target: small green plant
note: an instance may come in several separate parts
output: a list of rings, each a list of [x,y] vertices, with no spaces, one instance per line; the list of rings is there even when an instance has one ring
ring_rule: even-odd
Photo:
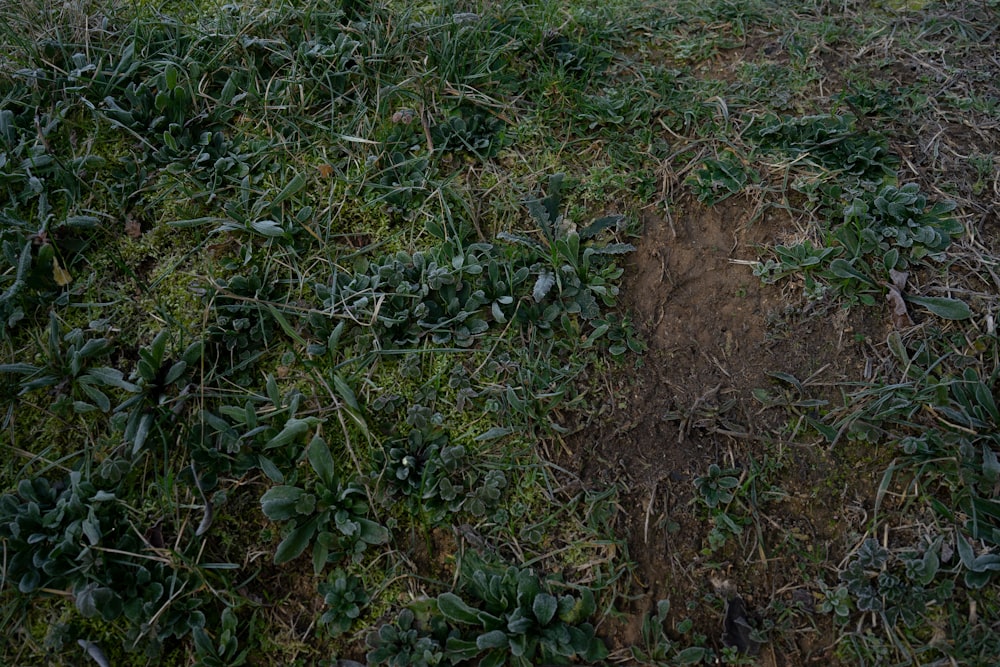
[[[430,131],[435,151],[458,153],[465,153],[483,159],[493,156],[507,143],[503,131],[504,124],[502,120],[482,110],[471,107],[463,107],[432,127]]]
[[[412,610],[403,608],[393,622],[380,626],[378,630],[367,634],[366,643],[372,649],[366,655],[370,665],[387,665],[391,667],[429,667],[454,664],[438,639],[428,630],[422,628]]]
[[[822,173],[803,180],[803,186],[828,179],[828,174],[836,174],[838,184],[823,190],[827,206],[836,204],[836,199],[845,189],[850,190],[863,186],[877,185],[894,178],[899,159],[890,152],[886,138],[876,132],[860,130],[856,126],[856,119],[849,115],[822,114],[796,117],[769,114],[756,120],[748,129],[744,136],[754,141],[764,150],[779,152],[800,163],[800,169],[809,167]]]
[[[56,395],[50,407],[59,414],[71,412],[86,413],[98,410],[107,413],[111,408],[111,400],[104,391],[111,389],[134,390],[134,385],[126,381],[120,371],[106,366],[92,366],[93,362],[99,358],[109,356],[113,350],[112,344],[104,337],[88,338],[83,330],[76,328],[60,337],[60,325],[53,311],[50,315],[45,351],[47,356],[45,365],[22,363],[0,364],[0,372],[25,376],[20,384],[22,393],[46,389]]]
[[[397,150],[388,150],[381,158],[370,163],[378,169],[372,174],[367,186],[374,202],[384,205],[389,212],[400,215],[405,214],[409,208],[414,207],[424,199],[431,189],[430,179],[434,176],[435,169],[430,160],[426,157]]]
[[[89,238],[99,226],[99,219],[90,215],[64,215],[61,220],[50,201],[45,179],[40,178],[42,164],[57,165],[53,156],[41,156],[25,159],[21,167],[25,169],[26,193],[23,206],[32,209],[23,211],[12,205],[0,209],[0,265],[4,269],[0,274],[0,334],[6,338],[8,330],[30,315],[41,305],[64,305],[68,297],[68,288],[74,280],[70,272],[72,264],[89,243]],[[0,170],[4,167],[7,154],[0,150]],[[2,123],[5,116],[0,111],[0,136],[3,132]],[[74,168],[81,169],[87,168],[84,162]],[[5,175],[0,171],[0,184]]]
[[[454,593],[442,593],[436,600],[441,615],[459,632],[448,637],[445,646],[452,659],[465,660],[478,659],[481,666],[513,665],[517,667],[527,667],[541,663],[557,663],[574,659],[590,661],[601,660],[607,656],[607,649],[587,620],[595,611],[594,594],[586,587],[574,593],[558,595],[550,593],[550,584],[529,570],[513,567],[498,571],[477,566],[461,588],[464,598]]]
[[[257,359],[261,357],[272,342],[275,335],[276,321],[265,301],[277,301],[278,293],[275,283],[255,267],[245,274],[239,274],[225,280],[219,279],[206,293],[204,299],[213,309],[216,321],[208,327],[208,340],[215,343],[214,359],[220,367],[216,372],[223,372],[223,368],[228,368],[232,380],[238,384],[248,384]]]
[[[955,236],[963,232],[962,224],[947,214],[955,208],[954,202],[939,202],[930,206],[917,185],[912,183],[901,186],[884,185],[876,193],[860,190],[851,202],[841,208],[844,222],[827,232],[827,247],[816,248],[808,241],[790,246],[777,246],[774,250],[778,258],[756,263],[753,272],[765,282],[771,283],[791,275],[803,275],[806,295],[811,298],[821,298],[831,291],[848,305],[859,303],[870,306],[877,302],[876,297],[892,279],[893,273],[927,259],[940,260]],[[957,299],[908,295],[907,301],[926,307],[938,316],[948,319],[965,319],[972,316],[968,306]]]
[[[490,320],[505,321],[510,315],[515,295],[506,292],[517,280],[505,281],[499,277],[499,268],[490,260],[494,250],[490,244],[471,244],[464,246],[456,241],[446,241],[428,252],[398,253],[373,262],[363,261],[354,275],[336,273],[330,285],[316,285],[316,291],[325,309],[350,316],[356,322],[366,324],[374,334],[385,337],[394,345],[413,346],[426,337],[436,344],[450,343],[467,348],[490,329]],[[486,280],[495,277],[496,281],[490,283],[490,297],[482,287]]]
[[[318,575],[329,561],[338,561],[347,556],[357,557],[370,545],[383,544],[388,538],[388,531],[382,526],[367,518],[369,507],[367,492],[362,486],[352,481],[345,481],[336,473],[334,460],[326,443],[321,436],[315,435],[307,448],[306,455],[316,477],[302,487],[287,485],[274,486],[261,497],[261,506],[265,515],[273,521],[288,522],[290,529],[275,551],[275,564],[281,564],[296,558],[311,544],[314,570]]]
[[[251,183],[249,178],[239,180],[238,191],[224,204],[225,218],[210,216],[190,219],[174,220],[167,223],[170,227],[183,229],[200,227],[216,223],[213,233],[244,233],[253,238],[263,239],[279,244],[290,245],[313,213],[312,206],[299,206],[293,215],[290,210],[292,197],[306,186],[307,180],[302,174],[293,172],[279,191],[269,190],[261,191]],[[252,256],[252,251],[243,250],[248,258]]]
[[[734,152],[728,151],[720,155],[718,159],[711,158],[705,159],[700,168],[695,170],[686,182],[692,189],[699,201],[710,206],[725,200],[743,190],[748,183],[755,182],[759,177],[753,172],[747,169],[740,158]]]
[[[177,413],[183,406],[186,385],[197,369],[197,364],[203,352],[203,344],[199,340],[187,346],[176,360],[166,355],[171,337],[169,331],[164,329],[156,335],[150,345],[139,350],[139,359],[135,369],[129,377],[129,384],[125,389],[133,395],[115,407],[115,422],[123,431],[125,442],[132,445],[133,454],[140,452],[155,429],[162,433],[170,431]]]
[[[85,618],[99,618],[107,622],[124,620],[128,644],[132,647],[142,645],[149,656],[158,654],[163,642],[172,637],[181,637],[205,624],[200,596],[180,592],[199,588],[200,575],[196,569],[174,568],[170,560],[149,554],[142,535],[136,529],[127,507],[113,490],[115,486],[107,479],[90,480],[74,470],[65,482],[55,485],[40,477],[22,480],[17,486],[17,492],[0,495],[0,538],[5,555],[1,580],[4,585],[15,582],[20,593],[29,597],[60,590],[71,597],[78,612]]]
[[[852,608],[863,613],[870,613],[890,629],[900,623],[907,628],[916,628],[933,606],[946,605],[951,598],[954,584],[950,577],[937,582],[940,565],[940,552],[942,541],[940,537],[919,550],[909,550],[900,554],[892,553],[871,537],[865,540],[845,569],[840,572],[841,585],[835,589],[826,589],[821,609],[828,612],[834,612],[838,621],[845,621]]]
[[[622,274],[623,270],[607,259],[611,257],[635,251],[634,245],[624,243],[596,244],[596,238],[603,232],[618,226],[623,217],[618,215],[606,216],[595,220],[578,232],[574,223],[564,219],[561,213],[562,199],[561,189],[564,177],[561,173],[550,176],[547,197],[527,201],[529,213],[538,226],[540,240],[526,235],[504,232],[498,235],[499,239],[517,244],[529,250],[525,261],[532,263],[530,269],[535,278],[531,297],[536,304],[551,303],[549,307],[540,312],[525,308],[519,313],[526,318],[541,316],[542,324],[550,322],[563,313],[580,315],[584,320],[592,320],[600,315],[602,305],[613,306],[619,289],[613,284]]]
[[[349,631],[353,624],[370,601],[369,597],[360,578],[345,572],[339,568],[330,574],[327,580],[318,584],[318,592],[322,596],[327,609],[319,619],[319,624],[327,629],[332,636],[337,636]]]
[[[44,478],[25,479],[18,484],[16,493],[0,496],[0,533],[6,553],[3,582],[17,582],[18,591],[27,594],[43,589],[82,588],[92,581],[102,582],[104,578],[104,560],[94,548],[102,544],[106,535],[113,535],[125,526],[123,508],[113,493],[100,489],[76,471],[70,475],[67,488],[60,490]],[[102,610],[114,618],[121,610],[121,601],[116,604],[103,605]]]
[[[912,262],[926,258],[940,259],[940,254],[948,248],[954,238],[964,231],[963,225],[948,214],[955,209],[955,203],[950,201],[928,204],[927,196],[921,192],[917,183],[910,183],[900,186],[886,185],[872,198],[862,196],[854,199],[844,210],[844,224],[853,230],[860,242],[860,250],[863,254],[898,258],[889,268],[906,268]]]
[[[710,509],[714,509],[721,505],[727,504],[734,499],[734,491],[739,485],[739,479],[735,476],[739,471],[735,469],[723,469],[717,464],[712,463],[706,475],[697,477],[694,482],[703,503]]]
[[[239,627],[239,620],[233,608],[228,606],[222,610],[218,632],[213,638],[203,627],[197,627],[193,629],[192,634],[196,656],[195,667],[237,667],[246,664],[250,652],[250,648],[239,649],[238,631]]]
[[[642,354],[646,349],[646,345],[639,336],[632,321],[629,316],[620,317],[610,312],[607,316],[594,320],[595,329],[584,343],[584,347],[590,347],[602,339],[606,343],[608,351],[613,357],[620,359],[630,350],[635,354]]]
[[[846,623],[849,619],[852,611],[852,607],[850,601],[850,594],[846,586],[838,586],[834,588],[827,586],[823,581],[818,582],[822,597],[818,606],[819,611],[823,613],[833,613],[835,620],[839,623]]]
[[[809,240],[792,245],[778,245],[772,249],[778,258],[765,260],[754,265],[753,273],[765,283],[772,284],[785,277],[797,274],[808,274],[827,265],[829,260],[836,257],[843,252],[843,248],[833,247],[815,247]]]
[[[499,470],[479,471],[470,466],[465,446],[449,444],[447,433],[436,427],[413,428],[405,439],[398,439],[387,442],[382,456],[384,470],[383,479],[391,493],[405,496],[414,513],[423,516],[433,524],[438,524],[461,510],[477,516],[482,516],[499,502],[502,490],[507,486],[506,476]]]
[[[708,649],[697,645],[684,647],[682,643],[670,634],[668,627],[668,620],[671,605],[669,599],[658,600],[655,612],[650,612],[643,620],[641,631],[642,643],[629,648],[633,658],[642,664],[663,667],[670,665],[679,665],[702,664],[712,659],[712,652]]]

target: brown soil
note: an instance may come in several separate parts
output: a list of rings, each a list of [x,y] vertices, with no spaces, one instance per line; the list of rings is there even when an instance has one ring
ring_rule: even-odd
[[[800,665],[831,661],[832,634],[822,630],[827,617],[814,614],[815,580],[824,578],[820,563],[838,563],[854,545],[846,543],[861,527],[872,507],[877,479],[853,476],[854,445],[838,443],[834,448],[807,425],[817,406],[769,408],[751,393],[762,388],[778,399],[826,398],[834,408],[840,399],[834,385],[864,380],[868,341],[885,339],[880,309],[809,311],[784,307],[801,299],[760,282],[743,261],[756,259],[757,244],[774,244],[794,230],[794,224],[781,213],[767,214],[751,226],[744,223],[753,214],[747,201],[729,201],[709,209],[690,201],[673,212],[674,226],[652,215],[645,219],[642,239],[626,271],[625,302],[649,347],[637,371],[614,372],[604,410],[569,442],[581,478],[597,487],[616,484],[622,489],[620,527],[636,565],[630,622],[611,630],[613,644],[623,647],[639,644],[642,618],[660,599],[669,598],[676,621],[688,616],[715,647],[720,649],[725,598],[735,590],[753,612],[782,628],[781,637],[794,637],[787,646],[765,644],[760,664]],[[757,498],[729,508],[732,515],[748,518],[741,535],[712,550],[708,537],[712,527],[707,509],[696,502],[695,477],[704,475],[711,463],[740,470],[741,480],[757,471]],[[771,376],[773,372],[789,373],[806,385],[801,393]]]

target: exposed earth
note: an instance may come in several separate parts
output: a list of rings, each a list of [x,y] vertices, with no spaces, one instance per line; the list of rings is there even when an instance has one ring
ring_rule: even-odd
[[[880,454],[844,440],[832,445],[807,425],[813,410],[836,406],[841,386],[865,381],[878,367],[870,341],[883,340],[887,332],[880,309],[832,309],[826,312],[808,312],[787,305],[802,300],[754,277],[749,261],[757,259],[756,247],[785,240],[795,227],[783,212],[768,213],[749,225],[754,210],[744,200],[708,208],[687,200],[671,212],[672,222],[650,212],[645,218],[642,237],[626,271],[625,302],[649,347],[637,368],[611,377],[605,409],[571,439],[572,462],[586,483],[596,486],[617,485],[621,490],[620,531],[625,534],[635,563],[631,622],[616,631],[619,648],[637,644],[643,616],[661,599],[670,599],[675,616],[691,618],[697,631],[722,636],[725,599],[738,592],[751,612],[794,628],[795,646],[766,645],[761,664],[797,665],[830,662],[832,637],[822,631],[827,619],[812,615],[818,569],[809,556],[823,554],[818,562],[837,563],[855,547],[850,537],[861,534],[873,508],[879,478],[852,475]],[[751,518],[741,534],[714,551],[708,541],[713,522],[695,502],[695,478],[705,474],[712,462],[737,470],[741,482],[756,474],[758,507],[735,509]],[[771,409],[753,394],[765,389],[774,407],[803,402],[798,422],[789,423],[786,409]],[[802,391],[774,376],[784,372],[801,382]],[[830,401],[830,405],[809,405],[809,401]]]

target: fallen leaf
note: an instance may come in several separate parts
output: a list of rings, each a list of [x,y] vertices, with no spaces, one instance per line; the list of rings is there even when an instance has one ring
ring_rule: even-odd
[[[905,290],[906,284],[908,277],[908,272],[901,271],[897,271],[894,269],[890,269],[890,277],[894,286],[901,292]]]
[[[416,113],[414,110],[407,108],[402,108],[394,112],[391,119],[393,123],[400,124],[408,124],[414,121],[416,117]]]
[[[131,215],[126,218],[124,226],[126,235],[133,239],[139,239],[142,235],[141,224]]]
[[[886,298],[892,308],[892,319],[894,328],[900,329],[912,327],[914,324],[908,313],[906,304],[900,291],[893,286],[890,286]]]
[[[724,630],[722,640],[724,645],[736,649],[740,654],[749,655],[758,655],[760,648],[760,644],[754,637],[754,628],[743,601],[739,594],[727,599],[724,623]]]
[[[332,165],[324,163],[319,165],[317,169],[321,177],[328,178],[332,176],[334,172]]]
[[[912,327],[914,324],[908,313],[908,309],[902,293],[905,288],[909,273],[897,271],[893,269],[889,273],[893,284],[887,285],[888,291],[886,295],[886,299],[892,308],[892,319],[894,328],[900,329]]]
[[[53,257],[53,277],[57,285],[61,287],[67,286],[72,282],[72,278],[68,271],[62,268],[59,263],[57,258]]]

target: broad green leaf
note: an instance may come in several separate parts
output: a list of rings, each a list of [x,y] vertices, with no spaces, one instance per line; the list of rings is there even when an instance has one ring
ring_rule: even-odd
[[[598,662],[602,661],[607,657],[609,652],[607,647],[602,640],[596,637],[591,637],[589,641],[586,650],[581,654],[585,659],[592,662]]]
[[[261,455],[257,457],[258,465],[267,477],[272,481],[278,484],[282,484],[284,481],[284,476],[271,459]]]
[[[202,655],[202,660],[204,660],[206,656],[212,656],[216,653],[214,645],[208,634],[204,630],[199,628],[192,631],[192,636],[197,652]]]
[[[609,228],[617,226],[624,216],[620,215],[610,215],[596,219],[579,234],[584,239],[593,238],[602,231]]]
[[[176,381],[183,375],[187,368],[187,363],[182,360],[174,363],[169,370],[164,380],[164,384],[168,385],[172,384]]]
[[[890,351],[904,368],[910,365],[910,361],[909,355],[898,331],[894,330],[887,336],[887,345]]]
[[[634,245],[626,243],[614,243],[601,246],[596,246],[588,248],[588,250],[591,254],[600,255],[619,255],[634,252],[636,249]]]
[[[291,532],[278,546],[275,553],[275,564],[279,565],[290,561],[296,558],[305,550],[316,531],[317,525],[316,518],[298,527]]]
[[[255,220],[250,222],[249,225],[252,230],[268,238],[274,238],[283,236],[285,232],[278,222],[268,219],[263,220]]]
[[[296,174],[274,199],[271,203],[271,208],[278,206],[301,189],[306,185],[306,178],[301,174]]]
[[[542,301],[556,283],[555,275],[547,271],[543,271],[536,280],[532,293],[533,298],[536,303]]]
[[[847,279],[855,279],[867,285],[872,285],[871,280],[865,275],[857,270],[851,263],[846,260],[838,258],[832,261],[829,268],[831,273],[840,278]]]
[[[165,329],[159,332],[154,338],[148,349],[148,360],[151,366],[154,370],[154,377],[145,378],[150,381],[155,380],[155,373],[163,362],[163,360],[169,336],[168,331]]]
[[[360,412],[360,406],[353,390],[347,382],[338,373],[333,375],[334,388],[337,393],[352,410],[356,412]]]
[[[440,240],[446,240],[446,234],[443,226],[438,222],[431,220],[427,220],[425,223],[425,230],[432,236]]]
[[[124,379],[124,374],[116,369],[105,367],[87,369],[86,376],[92,377],[101,384],[119,388],[129,392],[134,393],[138,391],[138,387]]]
[[[368,519],[363,518],[359,518],[355,520],[360,526],[359,538],[365,543],[374,545],[386,543],[389,538],[389,533],[387,529],[381,525]]]
[[[494,301],[491,305],[491,313],[495,321],[500,324],[505,324],[507,320],[498,302]]]
[[[303,490],[297,487],[285,485],[280,485],[271,488],[262,496],[260,501],[263,513],[271,520],[280,521],[292,519],[300,514],[296,507],[307,493]]]
[[[570,624],[575,624],[584,621],[593,614],[596,609],[596,605],[592,591],[584,587],[580,592],[580,598],[576,599],[570,595],[560,597],[559,604],[559,618],[563,621]]]
[[[439,595],[437,599],[438,607],[442,614],[447,619],[458,622],[479,625],[479,612],[467,604],[459,597],[453,593],[447,592]]]
[[[41,582],[41,574],[39,570],[35,569],[31,569],[23,574],[19,582],[18,587],[19,591],[23,594],[27,594],[36,590],[39,586]]]
[[[991,580],[992,576],[990,572],[984,572],[966,571],[965,573],[964,580],[967,587],[971,589],[981,589]]]
[[[507,621],[507,631],[514,635],[523,634],[536,624],[535,620],[526,616],[522,615],[522,611],[518,608],[514,613]]]
[[[801,383],[794,375],[788,373],[777,371],[769,371],[767,374],[792,386],[801,392],[803,389]]]
[[[532,605],[532,610],[536,618],[541,625],[546,625],[552,620],[556,613],[558,606],[557,598],[547,593],[541,593],[534,598]]]
[[[101,411],[106,412],[110,411],[111,406],[110,399],[99,389],[97,387],[85,382],[80,382],[79,385],[81,389],[97,406]]]
[[[449,636],[446,642],[446,648],[449,658],[453,661],[471,660],[480,654],[481,651],[474,641],[466,640],[456,636]]]
[[[192,366],[196,364],[203,354],[204,342],[199,340],[189,345],[185,350],[181,358],[188,366]]]
[[[81,347],[77,353],[83,360],[100,354],[107,350],[109,347],[107,339],[101,338],[87,340],[85,344]]]
[[[11,363],[9,364],[0,364],[0,373],[8,373],[25,375],[34,373],[40,370],[40,367],[25,363]]]
[[[703,662],[708,656],[708,650],[702,647],[690,647],[678,653],[674,659],[678,665],[691,665]]]
[[[165,85],[166,89],[172,89],[177,86],[178,76],[178,72],[176,68],[172,63],[168,63],[165,69],[164,75]]]
[[[338,350],[339,342],[345,326],[345,321],[341,320],[333,330],[328,338],[327,345],[327,352],[330,356],[334,356]]]
[[[290,418],[280,432],[265,444],[264,449],[265,450],[281,447],[293,442],[303,435],[308,431],[310,425],[309,421],[304,419]]]
[[[510,644],[506,633],[500,630],[494,630],[480,635],[476,639],[476,645],[481,650],[501,649],[505,648]]]
[[[492,427],[485,432],[475,437],[476,442],[485,442],[501,438],[509,435],[512,431],[512,429],[505,427]]]
[[[153,413],[146,413],[141,415],[135,433],[132,454],[135,455],[142,449],[153,427],[154,417]]]
[[[971,318],[972,314],[971,310],[967,304],[961,300],[941,297],[932,297],[906,296],[905,299],[910,302],[925,307],[940,318],[951,320],[963,320]]]
[[[992,553],[985,553],[977,557],[974,554],[972,546],[965,537],[960,532],[958,535],[957,544],[962,564],[972,573],[986,573],[1000,571],[1000,555]]]
[[[499,650],[495,650],[488,654],[481,659],[479,663],[479,667],[501,667],[507,663],[507,657],[504,651]]]
[[[267,395],[269,399],[276,408],[281,407],[281,399],[276,380],[273,374],[267,374],[265,386]]]
[[[335,483],[334,474],[334,461],[330,451],[327,445],[321,436],[317,434],[310,443],[307,449],[307,456],[312,467],[323,484],[329,488],[333,487]]]
[[[268,303],[266,305],[271,314],[285,333],[298,344],[303,347],[307,347],[307,343],[291,325],[281,312],[272,304]]]
[[[317,539],[314,545],[313,552],[313,562],[314,574],[318,576],[322,571],[328,561],[329,553],[329,545],[327,540],[321,539]]]

